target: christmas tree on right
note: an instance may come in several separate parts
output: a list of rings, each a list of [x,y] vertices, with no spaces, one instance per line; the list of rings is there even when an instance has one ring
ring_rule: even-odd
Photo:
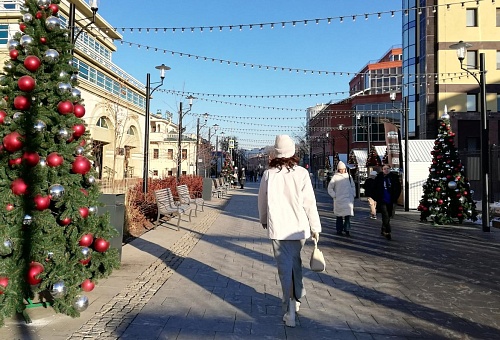
[[[426,221],[430,217],[434,224],[451,224],[457,222],[462,223],[464,219],[477,220],[477,212],[475,208],[475,203],[472,198],[472,192],[470,188],[470,184],[466,176],[465,169],[459,158],[458,152],[454,144],[454,139],[455,133],[451,131],[449,116],[445,110],[444,114],[442,115],[434,148],[431,152],[433,158],[428,179],[423,186],[423,195],[418,208],[421,213],[421,221]]]

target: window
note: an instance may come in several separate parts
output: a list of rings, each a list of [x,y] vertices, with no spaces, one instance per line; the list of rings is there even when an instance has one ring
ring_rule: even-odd
[[[466,26],[469,27],[477,27],[477,9],[473,8],[475,9],[467,9],[466,12]]]
[[[102,128],[106,128],[107,129],[108,127],[107,123],[104,117],[100,117],[97,122],[96,125],[97,126]]]
[[[158,159],[159,157],[159,149],[154,149],[153,152],[153,157],[154,159]]]
[[[158,176],[158,170],[153,170],[153,176]]]
[[[466,142],[466,147],[468,151],[473,151],[480,150],[480,141],[478,137],[467,137]]]
[[[477,51],[467,51],[466,60],[466,65],[467,69],[478,69],[477,62]]]
[[[167,176],[173,176],[173,174],[172,170],[168,170],[167,174],[169,175]]]
[[[182,149],[182,159],[185,160],[187,159],[187,149]]]
[[[130,126],[127,132],[128,135],[135,135],[135,132],[133,126]]]
[[[173,158],[173,149],[168,149],[167,152],[167,159],[168,159],[172,160]]]
[[[8,25],[2,25],[4,24],[0,25],[0,44],[7,44],[8,40],[8,29],[9,29]]]
[[[478,99],[477,94],[467,94],[467,105],[466,103],[467,108],[467,112],[477,112],[477,97]]]
[[[496,26],[499,27],[500,27],[500,8],[496,8]]]
[[[500,110],[500,94],[497,93],[497,110],[495,111],[499,112]]]

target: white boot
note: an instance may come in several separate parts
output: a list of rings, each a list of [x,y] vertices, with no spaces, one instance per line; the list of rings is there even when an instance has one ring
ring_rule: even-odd
[[[283,320],[288,327],[295,327],[296,325],[295,318],[296,308],[297,308],[296,304],[296,300],[294,298],[290,298],[292,299],[289,299],[289,305],[288,312],[284,315]]]
[[[296,303],[295,311],[298,312],[299,312],[300,307],[301,303],[299,301],[295,301]]]

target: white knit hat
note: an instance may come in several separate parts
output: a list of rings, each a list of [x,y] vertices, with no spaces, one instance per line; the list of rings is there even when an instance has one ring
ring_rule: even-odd
[[[340,161],[339,161],[337,166],[337,170],[342,169],[346,169],[346,166],[344,162]]]
[[[293,140],[287,135],[277,135],[276,138],[274,148],[275,146],[275,157],[278,158],[287,158],[291,157],[295,155],[295,144]]]
[[[371,171],[370,174],[371,177],[376,177],[378,173],[377,171]]]

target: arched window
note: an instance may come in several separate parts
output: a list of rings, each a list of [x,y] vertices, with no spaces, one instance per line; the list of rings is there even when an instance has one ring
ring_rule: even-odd
[[[106,121],[105,117],[100,117],[97,122],[96,125],[97,126],[102,128],[106,128],[107,130],[108,126],[108,125]]]
[[[134,126],[130,126],[127,132],[127,134],[132,136],[135,135],[135,130]]]

